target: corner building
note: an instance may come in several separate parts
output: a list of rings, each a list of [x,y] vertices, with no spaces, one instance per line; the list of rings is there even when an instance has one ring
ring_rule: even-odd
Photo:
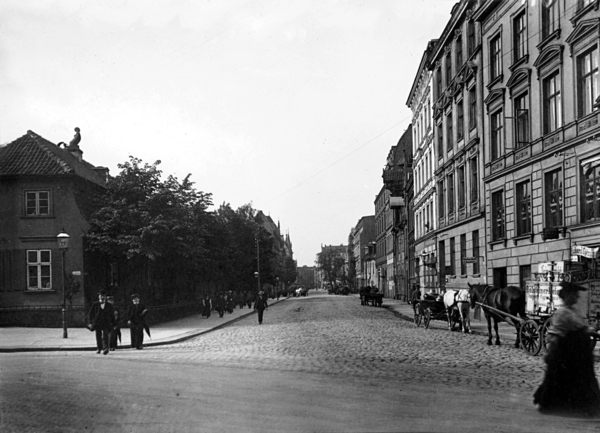
[[[600,41],[600,14],[598,1],[555,0],[534,2],[506,1],[486,1],[474,14],[475,21],[481,25],[482,68],[484,85],[484,174],[487,220],[486,245],[488,261],[487,272],[488,281],[496,286],[538,284],[551,285],[565,279],[581,282],[595,280],[598,274],[597,252],[600,245],[600,137],[598,87],[598,53]]]

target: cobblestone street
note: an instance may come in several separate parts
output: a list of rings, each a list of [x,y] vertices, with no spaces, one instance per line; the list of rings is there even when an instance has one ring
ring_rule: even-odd
[[[532,393],[541,381],[544,369],[543,357],[530,357],[507,342],[502,346],[486,346],[486,337],[436,329],[417,328],[383,308],[361,307],[357,297],[312,295],[306,298],[293,298],[267,309],[262,326],[253,314],[224,328],[179,344],[149,348],[142,351],[117,351],[105,356],[82,352],[4,355],[0,369],[1,431],[364,431],[427,431],[438,429],[448,431],[538,431],[594,430],[600,426],[596,421],[543,416],[532,405]]]

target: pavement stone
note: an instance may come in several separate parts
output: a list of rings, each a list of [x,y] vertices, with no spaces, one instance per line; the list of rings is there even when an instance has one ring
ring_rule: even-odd
[[[96,350],[94,334],[86,328],[68,328],[68,338],[62,338],[62,328],[4,327],[0,331],[0,352],[51,351]],[[246,308],[241,309],[236,308],[233,313],[226,313],[222,319],[214,311],[208,319],[198,315],[191,316],[181,319],[156,325],[150,329],[152,338],[145,336],[144,347],[150,347],[177,343],[220,328],[254,313],[254,311]],[[392,311],[397,317],[410,322],[414,320],[412,307],[408,303],[398,300],[385,298],[383,302],[383,308]],[[499,326],[499,332],[501,340],[504,344],[512,345],[516,337],[514,327],[502,322]],[[487,324],[482,314],[481,320],[474,319],[471,313],[471,329],[473,334],[487,336]],[[130,335],[128,329],[124,328],[122,332],[121,348],[130,348]],[[448,327],[445,321],[433,320],[429,327],[433,329],[442,329]],[[270,306],[275,304],[290,298],[282,298],[278,300],[270,300]],[[358,295],[349,295],[350,298],[355,298],[358,303]],[[365,306],[366,309],[380,307]],[[325,293],[316,291],[312,293]]]

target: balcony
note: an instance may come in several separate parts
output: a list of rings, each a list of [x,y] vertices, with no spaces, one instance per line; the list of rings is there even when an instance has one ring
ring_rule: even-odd
[[[405,175],[403,168],[396,167],[392,168],[384,169],[382,177],[383,179],[385,188],[390,191],[392,196],[405,196],[404,186],[405,188],[405,183],[404,179]]]

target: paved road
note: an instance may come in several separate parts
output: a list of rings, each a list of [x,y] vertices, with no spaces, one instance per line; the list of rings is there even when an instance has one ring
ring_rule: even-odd
[[[600,421],[540,415],[531,404],[531,395],[542,378],[544,365],[542,357],[532,357],[509,346],[486,346],[486,337],[453,333],[440,329],[424,330],[399,319],[385,309],[361,307],[355,298],[311,295],[307,298],[295,298],[270,308],[262,325],[258,325],[255,314],[225,328],[179,344],[136,351],[113,352],[106,356],[83,352],[2,355],[0,366],[0,431],[161,431],[320,431],[528,431],[600,431]]]

